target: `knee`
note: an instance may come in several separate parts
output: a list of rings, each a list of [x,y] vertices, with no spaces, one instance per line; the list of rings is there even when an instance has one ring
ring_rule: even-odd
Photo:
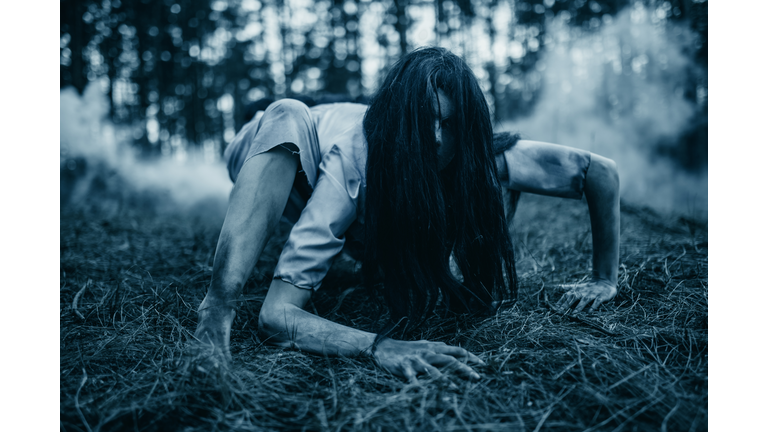
[[[269,105],[264,115],[289,116],[287,117],[300,118],[309,117],[309,109],[307,105],[300,101],[293,99],[287,98],[276,101]]]

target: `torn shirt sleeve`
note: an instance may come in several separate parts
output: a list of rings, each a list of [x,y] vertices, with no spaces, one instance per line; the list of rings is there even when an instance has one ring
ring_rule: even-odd
[[[349,166],[350,162],[341,152],[337,146],[333,146],[324,156],[319,167],[319,174],[313,192],[299,218],[290,233],[275,270],[274,278],[280,279],[297,287],[307,289],[318,289],[327,273],[333,259],[343,248],[345,241],[344,233],[357,216],[357,198],[361,185],[361,181],[358,171]]]
[[[512,190],[556,197],[579,199],[583,196],[586,174],[591,161],[591,153],[587,151],[560,145],[536,141],[520,140],[497,156],[497,162],[503,161],[506,165],[506,178],[501,179],[502,185]]]

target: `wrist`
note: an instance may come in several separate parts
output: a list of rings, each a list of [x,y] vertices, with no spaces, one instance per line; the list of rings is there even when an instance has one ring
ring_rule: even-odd
[[[378,335],[374,335],[373,341],[366,349],[361,352],[361,354],[367,357],[371,358],[375,360],[375,354],[378,349],[380,344],[387,338],[383,336]]]
[[[617,276],[611,275],[612,274],[605,275],[607,274],[597,272],[593,272],[592,276],[591,281],[595,283],[608,284],[613,286],[617,286]]]
[[[201,303],[198,309],[199,312],[206,310],[215,310],[213,309],[222,310],[230,309],[234,310],[237,309],[237,299],[226,299],[213,295],[209,292]]]

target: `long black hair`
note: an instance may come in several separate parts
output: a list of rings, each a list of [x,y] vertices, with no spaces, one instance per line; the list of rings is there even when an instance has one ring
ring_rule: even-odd
[[[368,149],[366,172],[364,278],[365,285],[372,291],[378,275],[383,277],[383,295],[390,311],[390,330],[398,325],[404,331],[418,327],[434,309],[441,292],[450,310],[462,312],[492,311],[499,300],[515,300],[517,289],[513,250],[508,231],[494,157],[492,128],[488,105],[472,71],[462,59],[442,48],[429,47],[416,50],[402,57],[390,70],[379,90],[372,98],[363,123]],[[439,89],[451,98],[455,107],[453,127],[456,151],[452,161],[442,172],[438,168],[438,151],[434,127],[439,115],[432,107]],[[448,265],[451,251],[462,275],[463,283],[453,276]]]

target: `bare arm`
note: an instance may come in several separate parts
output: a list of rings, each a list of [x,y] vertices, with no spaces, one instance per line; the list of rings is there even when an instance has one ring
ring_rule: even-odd
[[[474,379],[480,378],[478,374],[469,366],[463,363],[484,364],[479,358],[459,347],[450,346],[440,342],[418,341],[400,341],[386,338],[380,342],[374,353],[370,350],[377,335],[329,321],[303,310],[311,295],[311,291],[297,287],[278,279],[274,279],[270,287],[259,317],[259,334],[263,341],[279,346],[297,349],[316,354],[353,357],[371,354],[378,365],[392,373],[413,381],[417,374],[441,375],[440,368],[452,369]]]
[[[593,242],[593,274],[595,278],[608,281],[615,285],[618,277],[620,212],[619,203],[619,178],[616,164],[612,161],[593,153],[591,166],[587,173],[585,188],[585,195],[589,208]]]
[[[590,282],[575,285],[558,301],[558,306],[565,307],[572,307],[577,312],[582,310],[591,304],[591,311],[595,310],[603,303],[612,299],[617,293],[620,233],[619,184],[619,178],[616,166],[612,160],[593,154],[592,159],[586,178],[584,192],[589,209],[593,244],[593,276]]]
[[[580,194],[574,185],[580,180],[579,169],[587,160],[591,159],[583,184],[583,193],[588,203],[593,241],[593,276],[591,281],[573,286],[558,302],[559,307],[573,307],[578,312],[591,304],[594,311],[600,304],[613,298],[616,294],[619,251],[619,180],[617,168],[613,161],[598,155],[550,143],[521,140],[501,159],[496,159],[501,178],[506,180],[506,185],[513,189],[537,194],[570,198],[580,198]]]
[[[259,316],[259,334],[262,339],[271,344],[287,348],[294,348],[313,353],[349,357],[354,357],[364,354],[370,354],[370,348],[374,343],[375,334],[347,327],[319,317],[302,309],[313,294],[311,290],[299,288],[279,279],[273,279]]]
[[[230,202],[217,245],[214,260],[212,281],[207,294],[198,311],[198,324],[195,334],[196,339],[220,355],[229,358],[229,344],[231,325],[235,315],[236,302],[242,292],[242,288],[258,259],[285,206],[296,171],[299,158],[281,146],[247,160],[242,167],[230,197]]]
[[[230,201],[218,242],[214,259],[212,286],[207,300],[216,303],[235,300],[241,293],[242,287],[250,274],[277,223],[284,209],[291,189],[298,165],[298,157],[281,145],[263,154],[255,156],[245,163],[239,174],[230,197]]]

